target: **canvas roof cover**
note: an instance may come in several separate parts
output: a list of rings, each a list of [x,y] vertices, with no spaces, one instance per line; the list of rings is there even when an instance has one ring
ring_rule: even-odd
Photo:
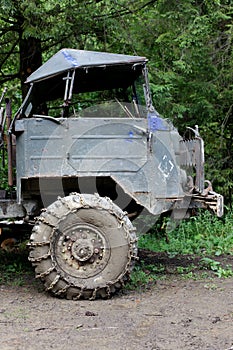
[[[59,51],[40,67],[28,77],[26,83],[36,82],[50,78],[63,73],[70,70],[81,68],[95,67],[114,66],[127,64],[132,67],[132,65],[139,63],[143,64],[148,61],[145,57],[126,55],[102,52],[81,50],[71,49],[63,49]]]

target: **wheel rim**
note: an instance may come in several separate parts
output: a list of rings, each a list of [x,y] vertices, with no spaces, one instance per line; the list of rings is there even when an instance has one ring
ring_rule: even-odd
[[[87,223],[78,223],[63,229],[63,232],[56,230],[52,244],[53,257],[55,257],[56,263],[64,273],[73,277],[85,279],[92,277],[100,273],[105,268],[108,263],[111,253],[110,245],[106,236],[98,227],[98,229],[92,225]]]
[[[98,297],[109,297],[123,286],[128,279],[136,257],[137,251],[135,230],[125,213],[108,198],[95,195],[73,193],[67,197],[59,198],[46,209],[37,220],[30,239],[30,251],[29,260],[34,264],[36,276],[42,280],[46,289],[55,295],[72,299],[94,299]]]

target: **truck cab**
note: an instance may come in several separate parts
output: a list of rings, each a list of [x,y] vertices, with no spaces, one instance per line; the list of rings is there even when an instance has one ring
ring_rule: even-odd
[[[53,56],[31,75],[26,82],[29,87],[27,96],[7,128],[8,172],[11,186],[14,163],[16,168],[16,198],[1,198],[0,219],[2,223],[15,221],[33,223],[34,226],[30,240],[30,259],[35,267],[36,274],[53,294],[73,299],[110,296],[123,285],[129,276],[137,255],[137,236],[131,221],[147,213],[154,217],[170,211],[177,218],[185,218],[196,208],[206,208],[221,216],[223,209],[223,197],[214,192],[210,182],[206,182],[204,174],[204,145],[197,126],[189,129],[192,137],[187,139],[180,136],[178,131],[170,121],[162,118],[153,106],[148,78],[147,61],[145,57],[68,49],[62,49]]]

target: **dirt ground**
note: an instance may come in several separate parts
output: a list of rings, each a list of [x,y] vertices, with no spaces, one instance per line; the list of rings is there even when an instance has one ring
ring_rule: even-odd
[[[0,312],[0,350],[45,350],[49,349],[66,350],[74,349],[103,350],[139,350],[143,349],[156,350],[224,350],[233,349],[233,278],[222,279],[216,278],[201,279],[197,280],[183,279],[173,273],[164,280],[160,280],[154,285],[142,290],[132,291],[125,291],[109,300],[81,301],[71,301],[55,298],[45,293],[39,281],[34,282],[33,275],[28,274],[22,286],[16,286],[5,284],[0,284],[0,295],[1,299]]]

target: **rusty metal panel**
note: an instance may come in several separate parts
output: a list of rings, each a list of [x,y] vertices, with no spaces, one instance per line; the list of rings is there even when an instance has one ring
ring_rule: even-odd
[[[180,159],[179,164],[181,167],[188,168],[195,168],[196,172],[195,185],[196,190],[200,191],[201,193],[204,189],[204,144],[202,138],[199,136],[193,139],[187,140],[181,140],[180,143]]]
[[[18,177],[70,176],[90,173],[88,174],[119,172],[136,172],[144,165],[147,160],[147,150],[146,137],[137,131],[137,127],[145,126],[145,120],[140,119],[136,120],[124,119],[117,120],[93,119],[70,119],[60,120],[60,125],[50,120],[41,118],[34,118],[30,119],[24,119],[16,122],[16,130],[20,131],[17,137],[17,164],[20,164]]]
[[[176,158],[177,149],[180,137],[175,128],[164,128],[164,130],[156,130],[148,132],[146,119],[136,118],[116,118],[112,119],[98,118],[80,118],[56,119],[37,117],[38,118],[23,119],[16,122],[17,144],[17,173],[19,188],[20,189],[21,179],[30,178],[40,178],[85,177],[109,176],[132,198],[155,214],[169,209],[174,200],[184,196],[182,185],[187,180],[180,171]]]
[[[20,204],[15,201],[17,200],[9,199],[0,199],[0,223],[3,223],[2,220],[16,219],[20,219],[25,218],[26,215],[30,215],[29,216],[33,215],[38,214],[38,203],[34,200],[29,200],[25,201]],[[14,223],[14,221],[11,222]]]

